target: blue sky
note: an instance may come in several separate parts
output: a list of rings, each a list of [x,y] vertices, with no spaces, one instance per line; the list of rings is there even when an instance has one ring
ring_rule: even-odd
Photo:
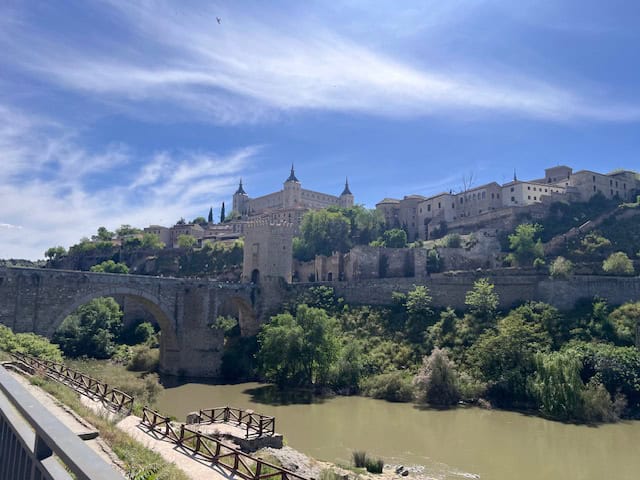
[[[102,225],[113,229],[122,224],[171,224],[181,217],[189,219],[229,203],[240,176],[252,197],[281,188],[292,162],[304,187],[339,194],[347,175],[357,202],[372,208],[380,199],[415,193],[425,195],[461,188],[464,176],[473,175],[476,184],[508,181],[516,168],[519,178],[538,178],[545,166],[561,164],[600,171],[640,167],[640,3],[627,1],[464,0],[307,2],[289,1],[142,1],[118,0],[61,2],[5,0],[0,5],[0,258],[41,258],[48,246],[73,244]]]

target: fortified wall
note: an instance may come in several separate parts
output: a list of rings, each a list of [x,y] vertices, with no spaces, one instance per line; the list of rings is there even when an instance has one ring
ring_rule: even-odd
[[[518,269],[501,270],[455,274],[435,274],[425,279],[405,278],[371,279],[348,282],[327,282],[323,285],[333,287],[337,296],[344,298],[346,303],[357,305],[390,305],[393,291],[407,293],[416,285],[424,285],[428,287],[433,298],[434,306],[443,308],[449,306],[458,309],[465,309],[464,301],[467,292],[473,288],[474,282],[480,278],[489,277],[500,299],[500,308],[506,309],[522,303],[526,300],[540,301],[551,304],[561,310],[571,310],[579,300],[592,299],[597,296],[606,299],[610,305],[616,305],[631,301],[640,301],[640,277],[626,277],[583,275],[577,275],[567,280],[552,279],[545,275],[524,274]],[[287,296],[293,299],[310,287],[319,283],[287,285]]]

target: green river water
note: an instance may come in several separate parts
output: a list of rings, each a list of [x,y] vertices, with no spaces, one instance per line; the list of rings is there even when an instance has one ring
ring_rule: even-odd
[[[519,413],[475,408],[458,408],[447,410],[424,409],[411,404],[398,404],[361,397],[337,397],[321,399],[303,395],[284,396],[272,387],[254,383],[231,385],[209,385],[192,383],[165,389],[158,402],[160,410],[183,420],[189,411],[225,405],[252,409],[257,412],[276,417],[276,430],[284,434],[289,446],[316,458],[341,463],[349,463],[352,450],[363,450],[384,458],[387,463],[425,466],[424,475],[428,478],[452,480],[475,478],[498,480],[565,480],[640,479],[640,421],[631,421],[594,427],[565,424]]]

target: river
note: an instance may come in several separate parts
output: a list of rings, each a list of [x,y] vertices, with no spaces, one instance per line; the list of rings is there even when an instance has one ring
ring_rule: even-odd
[[[290,446],[318,459],[341,463],[349,463],[352,450],[365,450],[371,454],[383,457],[387,463],[425,466],[424,475],[428,478],[451,480],[474,478],[497,480],[592,480],[611,479],[620,480],[640,478],[640,421],[631,421],[594,427],[565,424],[519,413],[475,408],[458,408],[447,410],[424,409],[410,404],[400,404],[360,397],[315,398],[307,395],[281,395],[274,387],[253,383],[230,385],[211,385],[191,383],[164,389],[158,403],[160,411],[174,415],[183,420],[189,411],[224,405],[252,409],[257,412],[276,417],[276,427]]]

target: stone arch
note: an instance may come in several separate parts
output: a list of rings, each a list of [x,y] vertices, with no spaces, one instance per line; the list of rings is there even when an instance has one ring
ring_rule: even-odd
[[[260,273],[259,269],[256,268],[252,270],[251,275],[251,283],[256,284],[258,284],[260,280]]]
[[[249,300],[243,297],[234,295],[226,298],[223,305],[222,314],[232,314],[233,316],[237,316],[241,334],[242,337],[254,335],[259,331],[259,320]]]
[[[151,294],[143,291],[126,287],[114,287],[106,289],[100,289],[83,294],[76,297],[57,314],[50,327],[51,331],[46,336],[51,337],[55,331],[60,326],[64,319],[78,308],[96,298],[119,296],[134,298],[155,318],[160,328],[162,333],[160,337],[160,369],[163,370],[167,360],[167,352],[179,350],[178,341],[173,317],[162,305],[158,298]]]

